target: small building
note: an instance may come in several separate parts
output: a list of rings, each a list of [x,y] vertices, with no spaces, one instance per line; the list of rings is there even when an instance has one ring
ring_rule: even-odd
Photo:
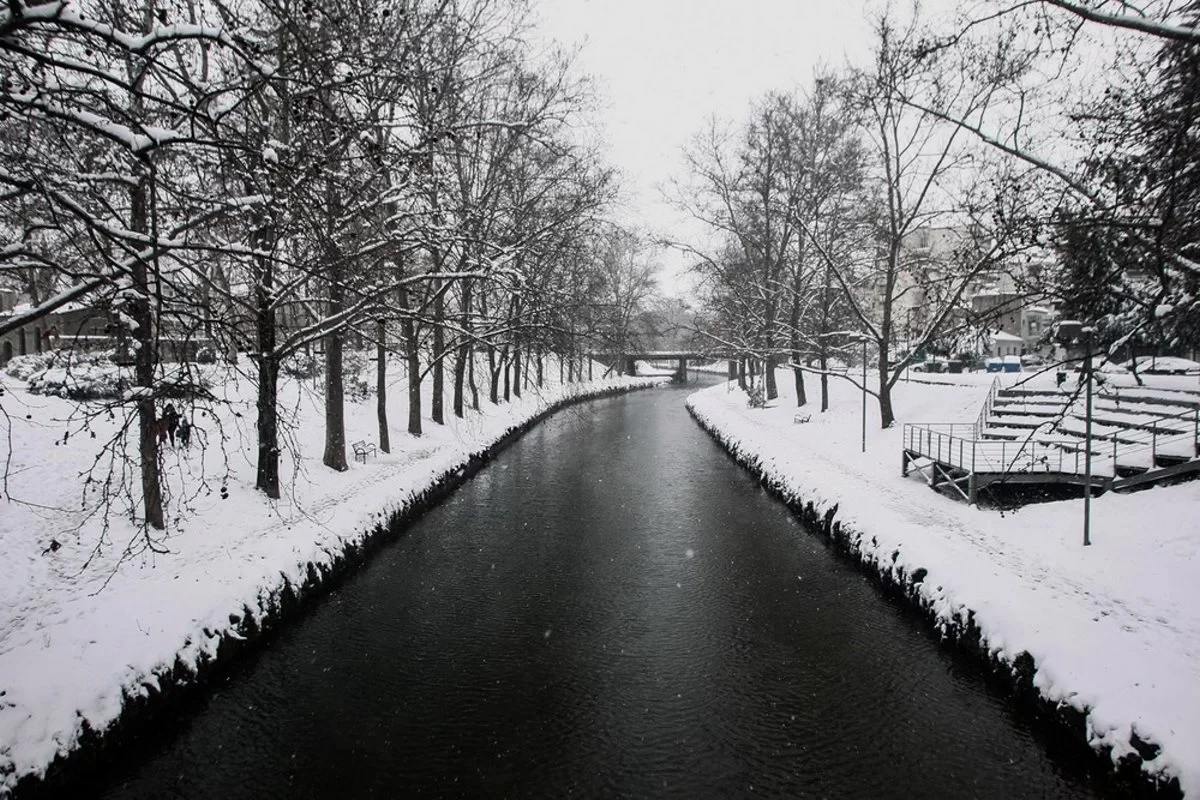
[[[111,348],[114,342],[109,316],[105,310],[83,303],[67,303],[55,311],[26,325],[0,336],[0,365],[5,364],[15,356],[33,354],[69,347],[78,350],[93,350]],[[0,320],[28,311],[32,306],[27,302],[12,302],[11,293],[0,293]]]
[[[997,358],[1003,358],[1009,356],[1019,357],[1022,353],[1024,346],[1024,340],[1019,336],[1001,330],[990,333],[990,356]]]
[[[1057,315],[1055,311],[1044,306],[1034,305],[1023,310],[1021,320],[1021,335],[1025,345],[1024,353],[1044,355],[1053,353],[1053,345],[1048,341],[1047,332]]]

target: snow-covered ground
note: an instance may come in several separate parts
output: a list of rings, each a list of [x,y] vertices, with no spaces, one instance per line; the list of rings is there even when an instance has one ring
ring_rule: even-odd
[[[831,380],[832,409],[818,413],[816,381],[808,380],[810,422],[797,424],[791,374],[779,371],[780,398],[764,410],[748,409],[745,393],[726,383],[691,395],[688,402],[694,413],[743,455],[758,461],[768,478],[791,498],[814,502],[821,513],[835,505],[842,525],[861,535],[859,544],[883,569],[928,570],[919,592],[941,619],[965,618],[969,609],[993,653],[1009,661],[1025,650],[1036,659],[1035,687],[1049,700],[1086,711],[1090,738],[1097,747],[1110,746],[1114,761],[1131,751],[1132,734],[1161,746],[1161,754],[1142,765],[1153,774],[1178,777],[1185,794],[1200,797],[1200,481],[1093,500],[1092,546],[1082,547],[1082,499],[1039,504],[1004,513],[972,507],[929,490],[920,475],[900,476],[902,422],[974,422],[994,375],[921,375],[922,382],[899,383],[894,394],[898,425],[881,432],[875,401],[868,399],[867,453],[860,452],[861,393],[843,380]],[[1162,378],[1165,388],[1197,390],[1196,378]],[[1003,376],[1006,384],[1029,376]]]
[[[330,565],[349,544],[360,542],[378,523],[511,431],[559,402],[621,388],[662,382],[662,378],[600,378],[605,369],[597,364],[594,382],[560,385],[556,361],[545,369],[546,386],[508,404],[490,405],[483,386],[482,411],[457,421],[447,407],[448,424],[439,427],[428,419],[429,388],[426,380],[424,435],[417,439],[406,434],[407,400],[401,369],[392,370],[388,405],[393,453],[373,455],[341,474],[322,467],[323,403],[312,381],[284,380],[279,400],[295,424],[289,436],[300,460],[281,459],[284,499],[273,504],[255,490],[254,400],[251,384],[216,367],[206,368],[215,392],[228,401],[197,417],[190,449],[167,449],[164,460],[171,521],[167,535],[149,548],[128,517],[103,518],[96,510],[98,482],[85,486],[83,477],[104,440],[120,436],[120,420],[101,414],[84,425],[75,404],[57,397],[29,394],[23,381],[0,375],[0,438],[9,452],[0,521],[0,796],[7,794],[22,776],[42,774],[50,761],[77,746],[82,724],[104,731],[120,714],[124,696],[144,694],[178,659],[189,669],[213,653],[222,636],[236,630],[235,618],[249,609],[256,614],[285,583],[302,584],[309,564]],[[347,402],[347,442],[378,440],[374,395],[359,402]]]

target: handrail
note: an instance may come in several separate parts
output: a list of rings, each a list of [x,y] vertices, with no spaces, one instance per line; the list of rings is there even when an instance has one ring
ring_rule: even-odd
[[[1079,437],[1069,439],[1036,434],[1035,430],[1022,441],[1000,440],[961,435],[957,429],[965,430],[974,426],[968,423],[905,423],[903,432],[905,449],[914,454],[931,458],[948,465],[973,472],[1018,472],[1051,471],[1079,474],[1085,472],[1083,460],[1087,449],[1086,443]],[[1165,446],[1187,442],[1192,443],[1191,458],[1196,456],[1197,437],[1195,432],[1184,432],[1171,435],[1153,435],[1150,442],[1132,445],[1119,443],[1114,437],[1111,469],[1115,475],[1120,462],[1149,453],[1152,467]],[[1092,442],[1093,459],[1101,455],[1099,445],[1105,440],[1098,437]]]
[[[994,378],[980,413],[974,425],[975,431],[977,438],[987,426],[988,419],[994,406],[995,400],[999,393],[1000,389],[1000,378],[997,376]]]
[[[1107,424],[1118,429],[1110,433],[1094,435],[1090,442],[1077,435],[1066,438],[1039,433],[1041,427],[1034,428],[1021,440],[993,439],[984,437],[990,415],[1000,391],[1000,380],[998,375],[994,380],[980,413],[974,423],[904,423],[904,449],[915,455],[926,457],[969,472],[1050,472],[1084,474],[1088,453],[1095,459],[1106,440],[1112,441],[1111,468],[1114,478],[1123,460],[1128,465],[1130,459],[1149,452],[1151,470],[1156,466],[1163,447],[1189,441],[1188,458],[1200,457],[1200,407],[1170,414],[1161,414],[1127,426],[1117,422]],[[1190,417],[1192,430],[1160,433],[1160,422],[1185,420]],[[1053,424],[1056,429],[1068,418],[1077,418],[1068,412],[1073,403],[1064,404],[1062,416]],[[1127,437],[1149,436],[1149,442],[1121,442],[1122,433]],[[1184,454],[1172,453],[1177,458]]]

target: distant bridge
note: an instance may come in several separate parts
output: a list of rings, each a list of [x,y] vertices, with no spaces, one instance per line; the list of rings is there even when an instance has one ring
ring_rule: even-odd
[[[688,363],[704,363],[732,358],[730,354],[718,351],[686,350],[631,350],[622,353],[596,352],[589,354],[590,358],[607,365],[621,374],[636,375],[636,361],[660,362],[665,361],[676,361],[675,380],[686,383]]]

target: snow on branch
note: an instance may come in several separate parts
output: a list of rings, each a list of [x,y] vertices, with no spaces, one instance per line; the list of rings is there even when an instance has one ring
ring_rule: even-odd
[[[1166,39],[1191,43],[1200,42],[1200,33],[1194,25],[1175,24],[1141,15],[1119,14],[1109,13],[1068,0],[1041,0],[1046,4],[1066,11],[1082,19],[1108,26],[1126,29]],[[1130,4],[1122,3],[1122,7],[1129,9]]]
[[[237,50],[237,46],[223,27],[197,24],[158,24],[146,35],[130,35],[109,24],[86,17],[77,11],[73,2],[66,0],[33,4],[19,0],[9,0],[5,11],[0,14],[0,38],[10,36],[25,28],[52,26],[97,37],[133,54],[145,54],[159,45],[182,40],[203,40],[217,42]]]

